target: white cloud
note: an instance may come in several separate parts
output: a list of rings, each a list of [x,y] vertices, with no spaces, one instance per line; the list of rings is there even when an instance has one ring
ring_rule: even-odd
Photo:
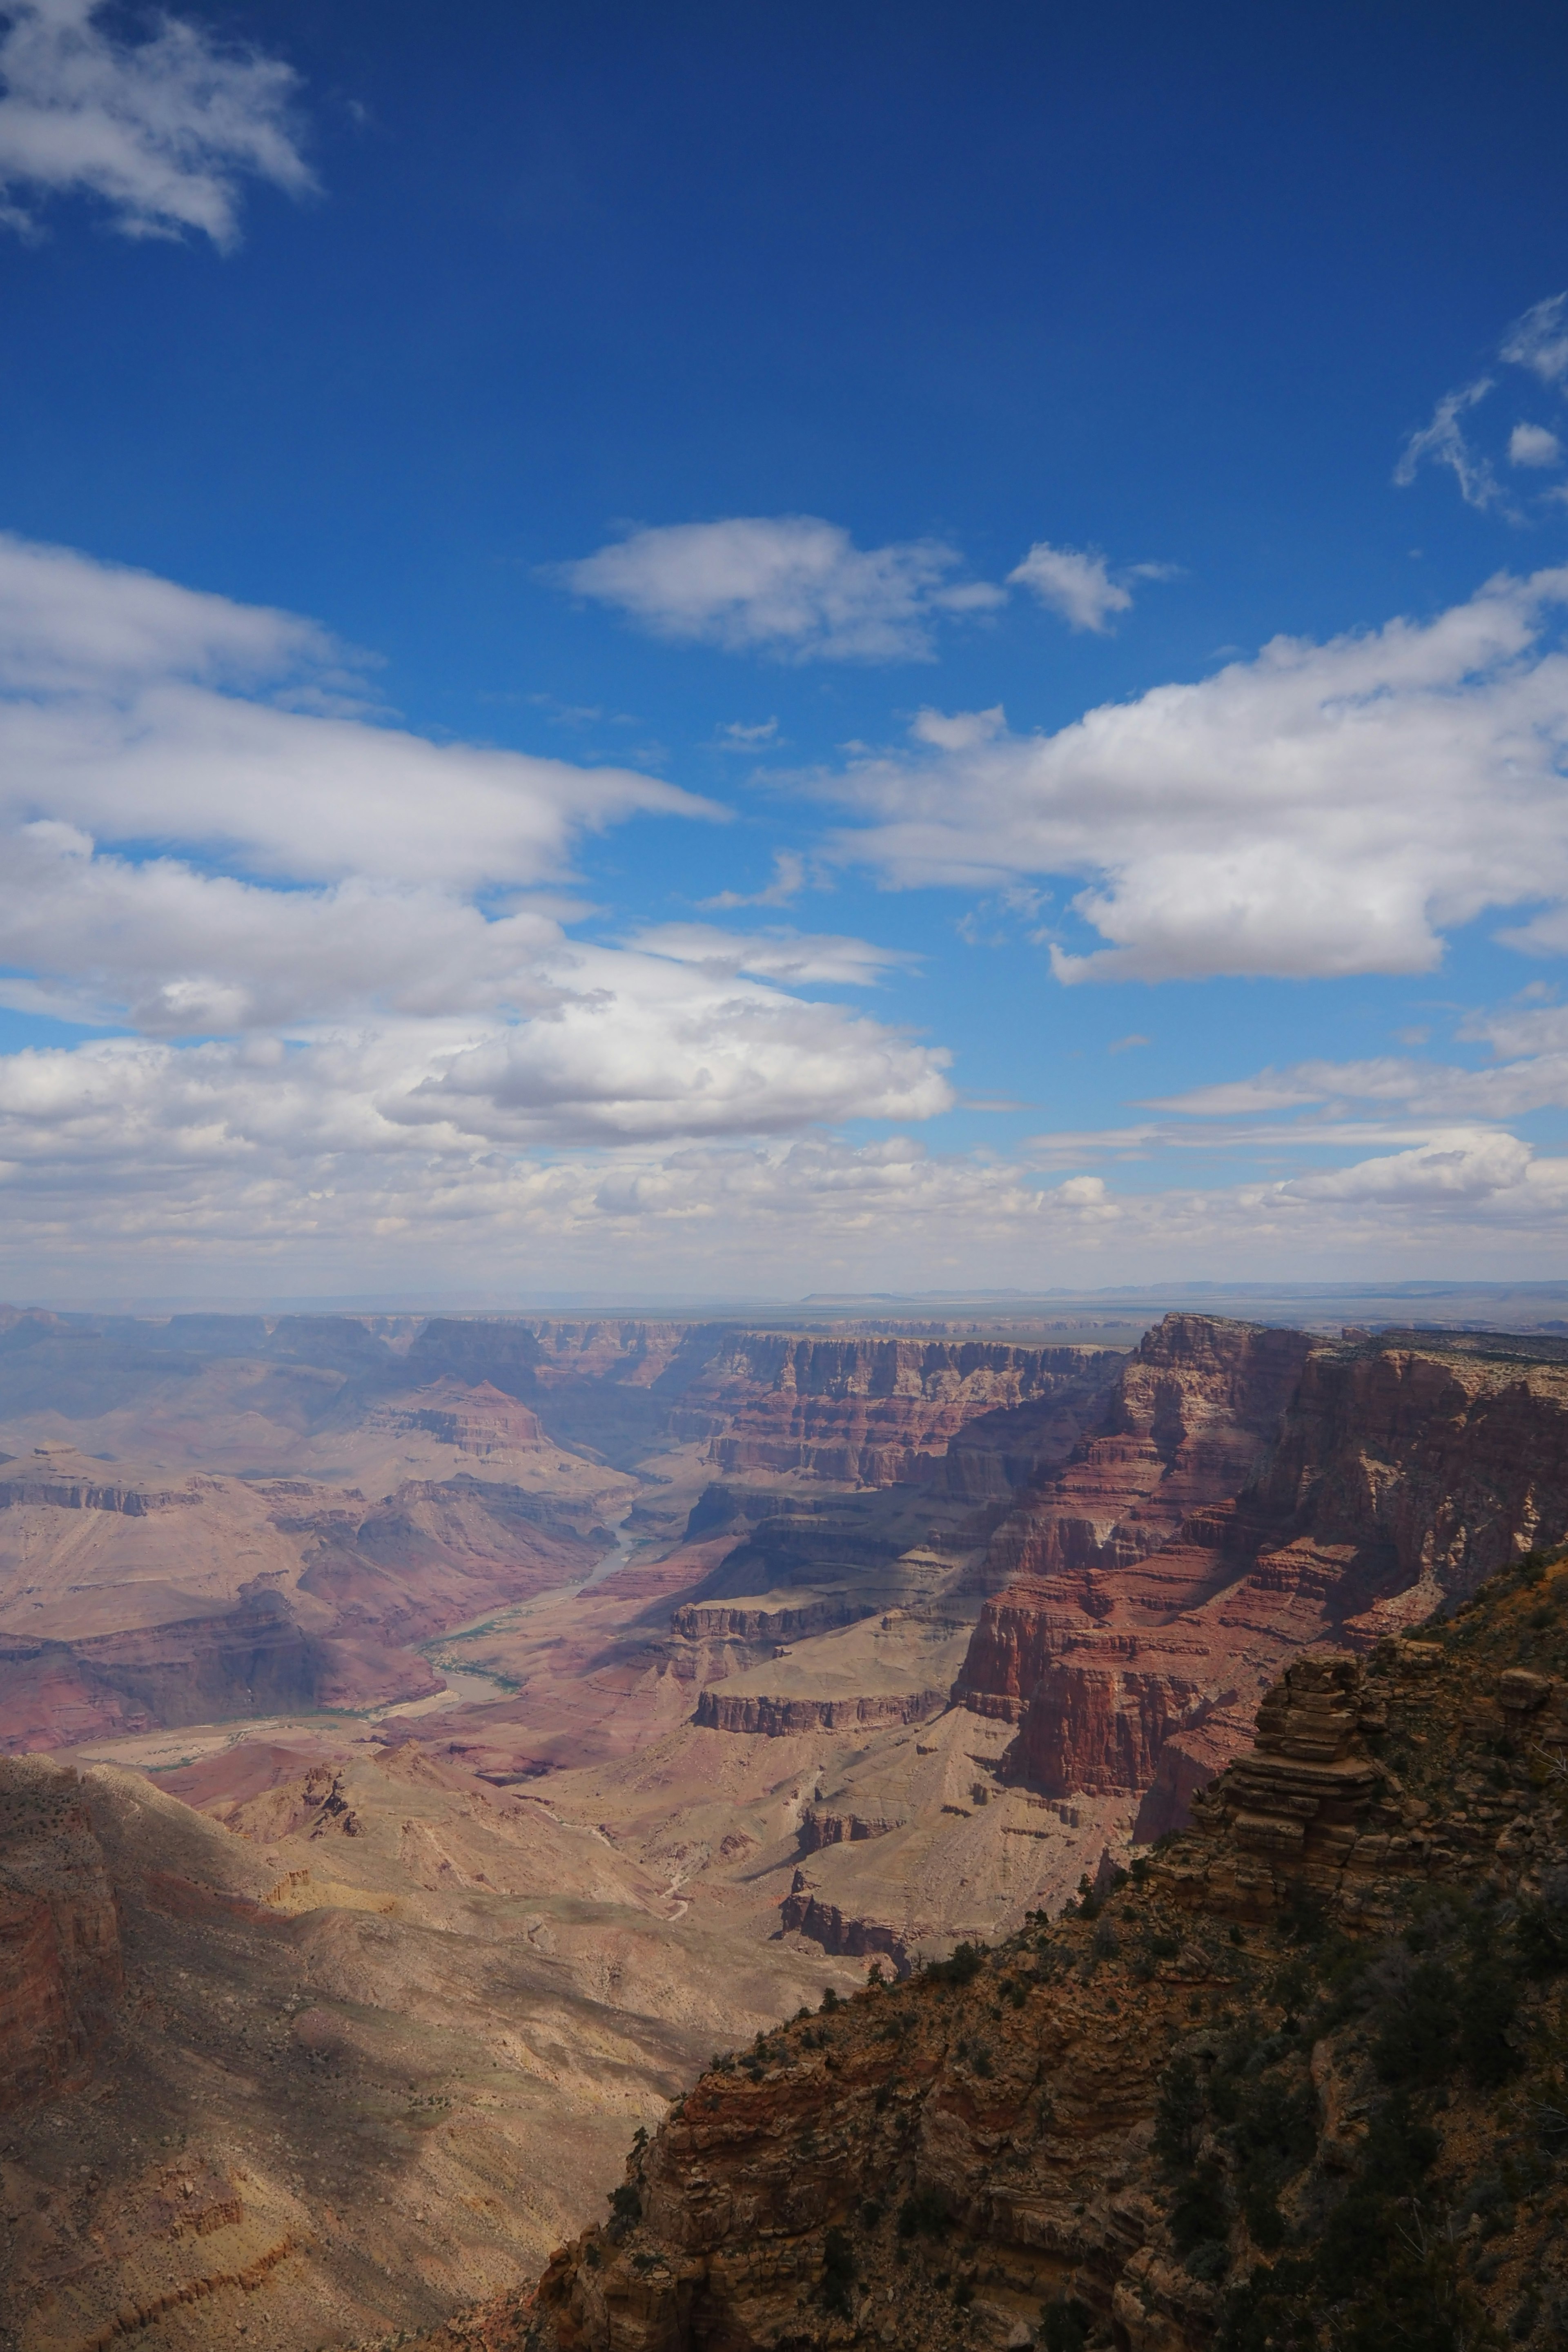
[[[578,594],[612,605],[660,637],[795,661],[812,658],[882,661],[931,659],[931,623],[938,614],[986,609],[1005,601],[1004,592],[984,583],[954,581],[961,557],[941,541],[925,540],[860,551],[841,527],[813,517],[746,518],[641,530],[584,559],[555,567],[553,576]]]
[[[1095,550],[1079,551],[1041,541],[1033,544],[1024,559],[1008,576],[1009,584],[1026,585],[1049,609],[1062,616],[1073,629],[1105,634],[1110,627],[1110,615],[1131,609],[1131,592],[1110,577],[1105,555]]]
[[[1058,733],[1022,738],[984,729],[936,740],[926,724],[910,758],[868,758],[820,785],[859,820],[837,836],[836,856],[872,866],[893,884],[988,888],[1022,877],[1085,877],[1073,908],[1109,944],[1086,955],[1057,944],[1052,958],[1061,979],[1429,971],[1441,959],[1443,932],[1492,909],[1549,904],[1568,925],[1568,668],[1556,610],[1568,599],[1568,569],[1521,581],[1503,576],[1427,624],[1394,621],[1377,632],[1317,643],[1282,637],[1211,677],[1095,709]]]
[[[1521,422],[1513,426],[1509,444],[1509,460],[1515,467],[1547,468],[1555,467],[1562,462],[1562,446],[1557,434],[1532,423]]]
[[[1460,425],[1459,418],[1480,404],[1493,388],[1492,379],[1484,377],[1439,399],[1430,425],[1410,435],[1393,477],[1398,487],[1409,487],[1422,463],[1429,461],[1450,467],[1466,502],[1481,509],[1492,504],[1499,497],[1499,488],[1489,460],[1474,453]]]
[[[772,881],[756,893],[747,894],[726,890],[699,903],[706,909],[719,911],[751,906],[768,907],[786,905],[797,897],[806,883],[805,859],[799,854],[786,849],[773,852],[773,874]]]
[[[879,947],[856,938],[801,934],[782,928],[747,936],[700,924],[668,924],[646,928],[628,943],[637,950],[716,971],[742,972],[795,984],[873,984],[888,971],[913,967],[921,959],[908,952]]]
[[[1500,348],[1500,356],[1505,362],[1531,370],[1545,383],[1558,385],[1568,383],[1568,293],[1560,293],[1536,303],[1508,331]]]
[[[775,715],[762,722],[748,723],[737,721],[727,722],[719,729],[718,749],[751,752],[777,744],[780,719]]]
[[[35,1183],[123,1198],[132,1231],[158,1185],[228,1230],[217,1179],[267,1192],[274,1226],[321,1188],[363,1199],[499,1153],[784,1132],[842,1118],[921,1118],[947,1107],[946,1055],[873,1020],[789,994],[791,982],[870,982],[905,960],[857,940],[773,933],[752,941],[702,925],[668,927],[630,949],[584,944],[564,929],[574,909],[538,887],[564,877],[583,832],[638,814],[713,818],[712,805],[646,776],[451,744],[289,702],[340,698],[352,683],[338,649],[311,624],[203,595],[63,551],[0,540],[0,1003],[74,1021],[128,1026],[136,1036],[0,1060],[0,1192],[9,1203]]]
[[[374,1059],[344,1044],[261,1068],[231,1046],[187,1049],[114,1040],[73,1055],[28,1055],[0,1062],[0,1286],[13,1295],[70,1297],[176,1289],[271,1292],[422,1289],[471,1284],[493,1297],[571,1286],[774,1297],[826,1288],[1093,1287],[1208,1273],[1228,1279],[1347,1276],[1534,1276],[1568,1244],[1568,1162],[1484,1131],[1456,1129],[1413,1138],[1338,1171],[1223,1186],[1125,1190],[1085,1168],[1086,1150],[1056,1158],[1065,1181],[1042,1175],[1043,1156],[935,1155],[904,1135],[861,1148],[821,1138],[618,1144],[564,1155],[484,1143],[437,1114],[496,1121],[495,1094],[424,1100],[416,1150],[392,1143]],[[384,1055],[395,1109],[407,1074],[395,1047]]]
[[[120,232],[137,238],[203,232],[221,249],[237,242],[240,182],[264,180],[299,197],[315,184],[300,151],[293,113],[298,78],[280,61],[217,43],[205,27],[164,16],[147,38],[127,44],[104,28],[102,0],[8,0],[0,52],[0,219],[27,233],[37,225],[27,202],[71,191],[101,197]]]
[[[466,745],[436,745],[407,731],[336,714],[351,681],[340,649],[313,624],[0,534],[0,827],[41,817],[76,826],[108,845],[159,841],[222,856],[249,874],[326,884],[363,875],[418,888],[539,884],[565,873],[575,836],[639,813],[719,816],[712,805],[629,769],[593,768]]]

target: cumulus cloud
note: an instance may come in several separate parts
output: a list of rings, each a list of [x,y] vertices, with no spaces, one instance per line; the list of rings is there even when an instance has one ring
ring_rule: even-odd
[[[944,736],[923,718],[910,755],[865,759],[823,784],[858,820],[837,835],[835,855],[871,866],[893,884],[979,887],[1032,877],[1084,877],[1072,908],[1109,944],[1086,954],[1058,940],[1052,960],[1061,980],[1428,971],[1441,960],[1443,932],[1493,909],[1546,906],[1568,923],[1568,663],[1560,638],[1568,569],[1489,582],[1473,599],[1422,625],[1397,619],[1378,631],[1317,643],[1283,637],[1198,683],[1158,688],[1130,702],[1099,708],[1056,734],[1026,736],[954,722]]]
[[[1042,604],[1066,620],[1073,630],[1107,633],[1112,614],[1130,610],[1133,600],[1129,588],[1110,577],[1106,558],[1099,551],[1056,547],[1044,541],[1035,543],[1019,565],[1007,575],[1009,583],[1027,587]]]
[[[950,1101],[944,1054],[865,1016],[789,994],[790,982],[869,982],[900,960],[857,940],[771,934],[754,942],[706,926],[671,927],[628,949],[573,939],[558,883],[584,832],[638,815],[711,820],[722,812],[654,778],[427,740],[328,708],[353,686],[341,650],[315,625],[8,539],[0,544],[0,1003],[78,1022],[126,1026],[135,1037],[0,1063],[16,1169],[46,1158],[135,1192],[138,1166],[268,1169],[281,1190],[315,1155],[369,1154],[369,1162],[702,1136],[778,1133],[849,1116],[919,1119]]]
[[[231,1043],[183,1049],[130,1039],[0,1060],[0,1277],[10,1291],[123,1289],[129,1251],[144,1290],[221,1280],[228,1290],[433,1287],[462,1282],[525,1293],[547,1266],[549,1284],[795,1296],[806,1289],[979,1286],[1089,1287],[1169,1277],[1173,1265],[1238,1278],[1371,1271],[1385,1281],[1451,1268],[1531,1275],[1568,1241],[1568,1162],[1483,1130],[1458,1128],[1404,1139],[1338,1169],[1241,1184],[1123,1188],[1083,1163],[1100,1153],[1086,1137],[1072,1159],[1032,1147],[1011,1157],[934,1153],[905,1134],[859,1147],[826,1137],[687,1139],[670,1146],[621,1140],[566,1154],[488,1140],[507,1108],[504,1068],[410,1098],[408,1063],[396,1040],[342,1040],[290,1054],[267,1068]],[[537,1096],[537,1070],[519,1091]]]
[[[237,240],[241,183],[264,180],[298,197],[312,189],[314,179],[300,152],[295,119],[297,78],[288,64],[218,43],[205,28],[166,15],[142,40],[121,42],[106,26],[104,0],[7,0],[0,54],[0,219],[26,234],[34,231],[36,200],[75,191],[102,199],[118,231],[132,237],[177,237],[195,230],[225,250]]]
[[[1556,433],[1534,424],[1522,421],[1514,426],[1509,442],[1509,460],[1513,467],[1527,468],[1552,468],[1562,462],[1562,445]]]
[[[814,517],[786,515],[644,529],[581,560],[556,567],[552,576],[580,595],[611,605],[660,637],[795,661],[812,658],[879,661],[927,660],[932,654],[932,621],[940,614],[984,610],[1005,601],[1005,592],[984,583],[956,579],[962,558],[939,540],[921,540],[860,551],[841,527]]]

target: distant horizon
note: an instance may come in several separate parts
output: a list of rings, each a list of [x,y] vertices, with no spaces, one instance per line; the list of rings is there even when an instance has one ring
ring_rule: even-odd
[[[1313,1307],[1329,1321],[1342,1319],[1331,1308],[1468,1301],[1473,1311],[1447,1325],[1419,1318],[1416,1328],[1486,1328],[1485,1307],[1514,1300],[1562,1307],[1563,1318],[1531,1328],[1568,1329],[1568,1282],[1510,1283],[1412,1281],[1397,1284],[1231,1284],[1196,1279],[1088,1291],[846,1293],[795,1297],[617,1292],[551,1294],[503,1301],[464,1293],[382,1294],[311,1297],[244,1295],[208,1300],[154,1297],[66,1302],[57,1297],[0,1299],[0,1311],[167,1323],[185,1319],[279,1319],[316,1316],[426,1320],[451,1315],[465,1318],[528,1319],[568,1316],[679,1321],[802,1320],[815,1308],[823,1320],[868,1321],[879,1314],[896,1321],[904,1308],[911,1324],[969,1317],[982,1322],[1078,1322],[1091,1315],[1125,1325],[1194,1302],[1223,1311],[1217,1302]]]

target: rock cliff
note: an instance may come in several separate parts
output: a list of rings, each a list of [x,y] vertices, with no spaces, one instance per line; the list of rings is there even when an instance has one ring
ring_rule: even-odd
[[[992,1587],[953,1695],[973,1710],[1018,1726],[1008,1770],[1045,1794],[1125,1791],[1145,1799],[1139,1832],[1151,1836],[1182,1819],[1191,1794],[1237,1749],[1258,1695],[1293,1650],[1328,1639],[1358,1650],[1457,1597],[1523,1549],[1568,1533],[1568,1369],[1509,1340],[1447,1348],[1441,1337],[1338,1342],[1190,1316],[1169,1316],[1129,1359],[1100,1426],[1066,1466],[1039,1482],[996,1532],[980,1574]]]
[[[714,2066],[632,2157],[605,2222],[555,2255],[534,2297],[507,2297],[474,2318],[475,2340],[547,2352],[763,2352],[763,2347],[1112,2345],[1130,2352],[1402,2344],[1450,2352],[1504,2341],[1547,2349],[1568,2331],[1568,2138],[1559,2014],[1568,1961],[1568,1573],[1530,1559],[1434,1638],[1300,1658],[1266,1697],[1253,1748],[1221,1775],[1193,1824],[1134,1874],[1019,1936],[806,2015]]]
[[[939,1465],[962,1431],[984,1416],[1026,1412],[1030,1459],[1064,1459],[1100,1405],[1122,1360],[1114,1351],[1077,1348],[1028,1348],[985,1341],[794,1338],[742,1332],[729,1340],[683,1394],[687,1412],[709,1401],[723,1407],[729,1426],[712,1439],[710,1456],[724,1474],[798,1471],[873,1487],[937,1479]],[[975,1473],[982,1454],[1005,1454],[1009,1436],[1016,1451],[1026,1433],[1017,1423],[988,1448],[972,1448],[964,1467]],[[985,1493],[995,1491],[989,1461],[980,1475]]]

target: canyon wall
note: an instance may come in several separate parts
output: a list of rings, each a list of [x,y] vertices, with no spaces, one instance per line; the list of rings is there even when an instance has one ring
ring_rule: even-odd
[[[975,1712],[1018,1727],[1008,1770],[1045,1794],[1122,1791],[1143,1797],[1138,1834],[1152,1837],[1182,1819],[1192,1794],[1237,1750],[1257,1696],[1292,1650],[1328,1638],[1359,1649],[1468,1592],[1508,1559],[1568,1533],[1568,1369],[1507,1339],[1446,1349],[1441,1339],[1334,1341],[1175,1315],[1149,1334],[1128,1362],[1100,1423],[1069,1465],[1029,1491],[993,1538],[983,1576],[1006,1587],[985,1602],[953,1696]]]
[[[733,1334],[683,1394],[682,1412],[722,1403],[729,1425],[712,1438],[710,1455],[722,1473],[802,1471],[847,1483],[879,1486],[939,1478],[939,1465],[963,1430],[984,1417],[1029,1408],[1027,1436],[1034,1458],[1063,1458],[1100,1404],[1121,1361],[1120,1354],[1100,1349],[1018,1347],[986,1341],[795,1338],[771,1334]],[[997,1491],[992,1477],[978,1482],[984,1494]],[[1009,1433],[1016,1449],[1025,1433],[1016,1427]],[[1003,1451],[1006,1441],[998,1435],[989,1451]]]

